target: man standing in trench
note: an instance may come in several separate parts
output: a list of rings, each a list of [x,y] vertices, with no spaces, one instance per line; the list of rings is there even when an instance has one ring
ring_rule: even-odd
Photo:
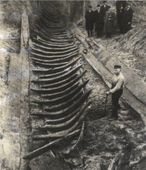
[[[124,76],[121,71],[121,66],[119,65],[115,65],[114,68],[114,75],[112,79],[112,85],[111,89],[107,92],[106,93],[107,95],[111,94],[112,96],[112,116],[114,119],[118,119],[118,109],[120,108],[119,101],[120,98],[123,93],[124,84],[125,80]]]

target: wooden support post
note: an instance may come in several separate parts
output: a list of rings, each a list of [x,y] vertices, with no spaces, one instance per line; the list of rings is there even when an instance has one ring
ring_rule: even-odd
[[[29,160],[24,160],[23,157],[28,151],[29,153],[29,149],[31,137],[31,132],[30,128],[31,122],[30,124],[29,98],[29,74],[29,57],[28,53],[29,37],[29,23],[28,16],[26,12],[26,10],[25,8],[22,14],[21,27],[21,49],[20,53],[21,63],[21,102],[20,119],[20,123],[21,133],[20,131],[21,139],[20,145],[21,147],[21,152],[20,170],[28,170],[29,168]]]
[[[29,21],[28,16],[25,9],[24,9],[22,14],[21,27],[21,51],[23,49],[27,50],[29,41]]]

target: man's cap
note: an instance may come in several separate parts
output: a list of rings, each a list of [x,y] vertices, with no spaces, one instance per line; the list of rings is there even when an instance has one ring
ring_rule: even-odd
[[[121,65],[114,65],[114,69],[121,69]]]
[[[88,8],[92,8],[91,4],[90,6],[89,4]]]
[[[100,7],[100,4],[98,4],[97,7]]]

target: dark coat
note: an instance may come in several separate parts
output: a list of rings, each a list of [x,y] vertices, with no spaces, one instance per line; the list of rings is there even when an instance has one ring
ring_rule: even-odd
[[[102,5],[101,8],[101,13],[103,18],[105,19],[106,12],[107,12],[110,7],[111,6],[105,5],[106,6]]]
[[[125,8],[127,3],[126,1],[121,1],[117,0],[116,3],[116,8],[117,12],[119,12],[121,8],[121,7]]]
[[[94,17],[94,13],[95,12],[91,11],[92,12],[86,11],[85,17],[86,23],[86,29],[88,30],[92,30],[93,28],[93,26],[94,22],[93,24],[94,20],[93,22]]]
[[[124,8],[123,8],[119,9],[119,10],[117,14],[117,22],[119,26],[120,27],[121,27],[123,22],[124,16],[125,11]]]
[[[104,28],[105,32],[106,33],[112,33],[113,32],[115,28],[115,24],[116,18],[115,13],[111,11],[109,11],[106,13],[105,22]]]
[[[129,22],[132,22],[133,15],[133,11],[131,7],[129,9],[125,9],[124,16],[126,20],[127,24]]]
[[[130,31],[133,16],[133,12],[132,8],[128,8],[130,9],[125,9],[124,11],[122,23],[123,29],[123,33],[126,33],[129,29]]]
[[[116,1],[116,6],[117,16],[117,20],[119,27],[121,23],[122,22],[125,8],[127,3],[125,2],[127,1]]]
[[[103,31],[104,27],[104,17],[103,17],[101,9],[99,10],[101,11],[96,10],[95,12],[94,10],[94,17],[95,29],[97,36],[102,36]]]
[[[101,11],[96,10],[95,12],[94,10],[94,20],[95,24],[103,23],[104,22],[101,9],[99,10]]]

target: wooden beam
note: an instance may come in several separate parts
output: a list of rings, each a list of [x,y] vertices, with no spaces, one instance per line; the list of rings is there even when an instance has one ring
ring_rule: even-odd
[[[57,139],[39,148],[27,154],[22,158],[27,159],[29,159],[30,160],[36,157],[41,155],[46,152],[50,150],[50,149],[53,145],[57,144],[63,140],[67,139],[66,138],[74,136],[78,131],[79,130],[76,130],[66,135],[65,137]]]
[[[90,52],[90,50],[87,54],[83,54],[84,57],[91,66],[101,77],[107,86],[110,87],[110,80],[113,74],[112,71],[113,65],[116,63],[120,63],[118,64],[122,65],[122,71],[128,81],[125,85],[124,94],[123,93],[123,98],[127,103],[129,105],[140,115],[142,119],[144,124],[146,125],[146,86],[144,82],[142,82],[141,78],[131,69],[126,66],[121,60],[117,59],[116,58],[116,62],[111,56],[109,59],[108,55],[109,55],[106,51],[106,49],[100,44],[96,44],[98,43],[94,40],[91,40],[93,41],[87,39],[85,34],[82,33],[81,30],[74,25],[75,32],[77,33],[77,39],[83,44],[84,48],[88,49],[89,47],[88,43],[89,44],[94,43],[96,46],[98,50],[98,54],[93,51]],[[106,63],[103,63],[102,59],[106,57],[104,56],[108,56],[105,58],[107,58]]]

